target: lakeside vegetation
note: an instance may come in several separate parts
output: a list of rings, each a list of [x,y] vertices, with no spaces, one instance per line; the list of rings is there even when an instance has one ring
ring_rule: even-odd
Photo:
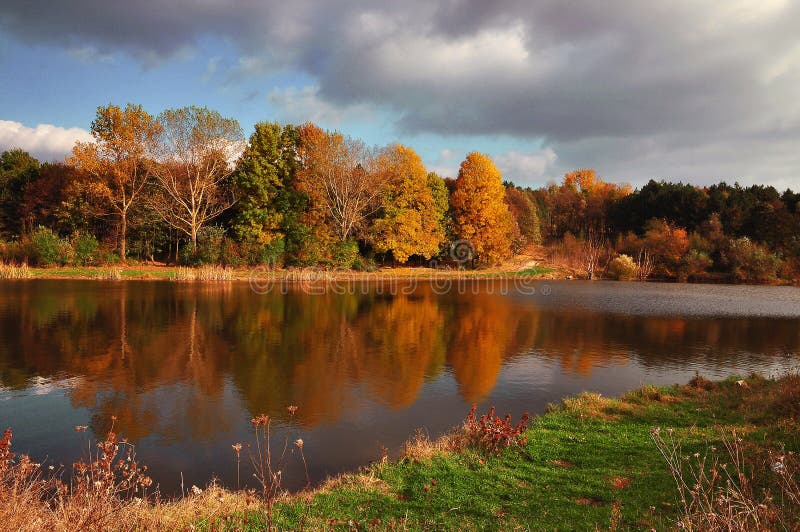
[[[208,265],[242,269],[259,265],[375,271],[379,267],[406,265],[469,269],[497,267],[532,247],[543,265],[586,278],[703,280],[757,283],[784,283],[800,281],[800,193],[761,185],[746,187],[724,183],[706,187],[655,180],[638,189],[603,181],[591,168],[567,173],[562,182],[535,189],[519,187],[505,180],[489,156],[474,152],[466,156],[455,178],[429,173],[414,150],[406,146],[373,147],[335,131],[325,131],[311,123],[295,126],[260,121],[247,141],[237,122],[207,108],[187,107],[152,115],[133,103],[123,108],[110,104],[99,108],[91,129],[94,142],[76,144],[70,157],[60,163],[41,163],[20,149],[0,154],[0,260],[3,277],[25,277],[24,267],[102,267],[113,277],[129,263],[158,262],[190,267]]]
[[[290,495],[275,491],[232,492],[213,485],[204,490],[193,487],[185,497],[173,502],[121,494],[148,484],[140,464],[121,465],[125,474],[115,475],[110,445],[121,441],[112,433],[100,444],[97,463],[85,461],[69,484],[55,484],[31,461],[11,454],[11,432],[0,440],[0,481],[6,496],[0,498],[1,521],[18,529],[68,529],[81,524],[87,528],[152,529],[263,529],[269,525],[278,529],[540,529],[578,530],[669,529],[795,529],[800,517],[800,491],[796,478],[800,440],[800,376],[792,374],[773,379],[753,375],[714,383],[697,376],[689,384],[663,387],[645,386],[614,400],[588,392],[566,399],[526,424],[501,418],[491,423],[475,416],[449,434],[432,442],[420,434],[409,441],[401,461],[380,460],[355,473],[332,479],[317,488]],[[267,427],[268,417],[257,416],[253,421],[257,435]],[[94,473],[101,483],[81,481],[94,466]],[[497,445],[494,433],[501,433],[503,445]]]

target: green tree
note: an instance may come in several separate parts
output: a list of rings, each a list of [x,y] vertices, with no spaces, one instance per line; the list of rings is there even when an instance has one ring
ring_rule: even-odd
[[[297,169],[297,152],[300,138],[298,128],[291,125],[282,126],[277,123],[261,122],[256,124],[255,131],[251,136],[247,147],[239,159],[233,181],[239,198],[233,222],[233,230],[241,241],[259,248],[266,246],[273,248],[284,247],[292,253],[301,245],[308,231],[300,219],[306,204],[306,196],[295,189],[295,173]]]
[[[9,237],[21,234],[24,228],[23,224],[24,216],[21,210],[27,185],[36,180],[38,176],[40,166],[37,160],[21,149],[15,149],[3,152],[0,156],[0,236]]]

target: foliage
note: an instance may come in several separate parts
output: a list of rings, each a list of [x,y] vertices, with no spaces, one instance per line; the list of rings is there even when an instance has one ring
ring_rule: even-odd
[[[359,248],[357,243],[353,241],[345,241],[332,244],[332,258],[331,265],[335,267],[346,268],[353,268],[354,264],[359,258]]]
[[[619,280],[629,280],[636,279],[638,275],[638,266],[632,257],[624,254],[620,254],[609,262],[607,269],[609,275],[613,278]]]
[[[46,227],[40,226],[29,236],[29,244],[28,249],[30,254],[29,259],[31,265],[42,266],[46,266],[63,265],[69,263],[71,252],[71,248],[68,242],[62,239],[52,230]]]
[[[24,200],[25,191],[28,184],[37,178],[39,170],[39,162],[21,149],[5,151],[0,155],[0,236],[10,237],[21,233],[23,229],[22,222],[24,218],[21,208]]]
[[[476,252],[479,260],[488,264],[497,263],[511,256],[511,245],[514,232],[515,222],[504,200],[505,192],[500,173],[489,156],[473,152],[462,162],[451,200],[455,220],[456,232],[459,238],[467,240]]]
[[[542,242],[541,228],[536,205],[529,192],[516,187],[510,186],[506,187],[505,200],[518,225],[521,234],[527,243],[538,244]]]
[[[374,153],[361,142],[345,136],[337,132],[327,132],[312,124],[307,124],[300,127],[300,146],[298,152],[301,168],[297,175],[298,190],[308,195],[310,207],[305,223],[315,228],[317,240],[323,243],[334,239],[343,242],[361,228],[365,219],[378,210],[385,182],[385,175],[374,171]]]
[[[700,277],[707,272],[709,268],[713,265],[713,261],[709,256],[707,252],[696,249],[691,249],[683,258],[679,273],[679,278],[684,279],[692,279]]]
[[[427,259],[435,255],[444,241],[442,200],[440,196],[438,206],[429,183],[429,177],[419,156],[411,149],[401,145],[395,145],[382,152],[376,162],[376,171],[380,176],[377,181],[386,183],[379,213],[373,221],[371,230],[373,243],[377,252],[383,253],[390,252],[397,261],[404,263],[413,255],[418,255]]]
[[[478,405],[474,404],[466,418],[463,429],[466,441],[468,446],[490,453],[497,453],[506,448],[524,446],[527,442],[525,435],[530,414],[524,413],[517,424],[512,423],[510,413],[501,418],[495,414],[495,408],[491,407],[488,413],[477,418],[476,414]]]
[[[171,262],[311,266],[344,264],[358,269],[374,269],[374,254],[404,262],[415,256],[448,263],[453,245],[467,246],[483,265],[499,263],[529,244],[545,244],[545,252],[563,267],[591,277],[621,253],[635,260],[639,279],[657,278],[779,283],[800,282],[800,193],[762,185],[718,184],[706,187],[652,180],[634,192],[628,185],[607,183],[591,167],[567,172],[561,183],[535,189],[504,183],[489,157],[471,152],[461,166],[458,180],[426,172],[420,158],[407,146],[372,148],[339,132],[324,130],[311,123],[297,126],[259,121],[246,144],[237,122],[206,108],[188,107],[150,116],[140,105],[100,106],[91,127],[94,142],[76,144],[67,163],[40,163],[21,149],[0,153],[0,237],[8,241],[0,251],[2,260],[18,264],[37,260],[30,236],[41,225],[60,235],[91,235],[100,245],[95,252],[84,252],[74,239],[62,246],[59,258],[47,250],[43,260],[49,264],[111,262],[126,258]],[[202,251],[202,229],[213,222],[226,234]],[[352,257],[353,247],[336,242],[358,241],[359,251]],[[617,277],[616,264],[608,273]]]
[[[736,280],[742,282],[769,282],[774,280],[781,265],[780,259],[752,241],[747,237],[742,237],[731,242],[727,254],[727,258],[730,263],[733,275]]]
[[[297,154],[300,140],[298,128],[290,125],[282,126],[276,123],[261,122],[256,124],[255,130],[238,162],[232,180],[239,200],[235,208],[236,212],[232,222],[234,232],[240,241],[251,243],[256,247],[270,246],[276,239],[300,244],[303,238],[302,228],[297,225],[306,203],[295,188],[295,175],[297,168]]]
[[[90,265],[96,263],[98,258],[97,252],[99,247],[99,243],[93,235],[85,232],[80,231],[73,234],[71,240],[71,244],[73,252],[72,257],[72,264],[82,266]]]
[[[677,227],[662,219],[652,219],[647,222],[643,243],[644,247],[656,259],[656,265],[664,275],[669,276],[675,275],[679,268],[682,260],[689,248],[689,242],[688,235],[685,229]]]
[[[124,259],[127,255],[126,241],[129,212],[140,203],[150,177],[151,159],[154,155],[157,140],[162,131],[162,125],[139,105],[129,104],[123,109],[112,104],[97,109],[96,117],[91,126],[94,143],[76,143],[68,163],[83,172],[85,180],[80,187],[101,215],[108,207],[119,219],[119,254]]]

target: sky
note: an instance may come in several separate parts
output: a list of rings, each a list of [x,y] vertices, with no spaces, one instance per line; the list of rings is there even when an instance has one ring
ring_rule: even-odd
[[[151,113],[189,105],[205,106],[237,119],[248,136],[257,121],[314,122],[359,138],[371,145],[407,144],[420,153],[429,169],[453,177],[468,151],[491,154],[506,179],[525,186],[542,186],[577,168],[595,168],[602,179],[639,186],[652,179],[708,184],[720,181],[771,184],[780,189],[800,187],[800,0],[672,0],[668,2],[607,0],[410,0],[398,1],[149,0],[110,2],[106,0],[3,0],[0,13],[0,150],[21,146],[43,160],[60,160],[77,140],[90,140],[88,131],[98,105],[140,103]]]

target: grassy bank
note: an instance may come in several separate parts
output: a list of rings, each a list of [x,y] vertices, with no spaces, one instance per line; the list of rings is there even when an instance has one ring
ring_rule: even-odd
[[[739,523],[743,529],[797,529],[800,516],[794,452],[800,451],[800,377],[793,375],[774,380],[756,376],[713,383],[698,377],[686,385],[659,388],[646,386],[615,400],[588,393],[566,399],[532,421],[516,443],[495,453],[485,450],[463,427],[433,442],[419,436],[408,442],[405,459],[371,464],[357,473],[333,479],[311,492],[272,497],[267,505],[256,493],[231,493],[214,487],[172,503],[122,502],[93,524],[118,528],[262,529],[270,525],[279,529],[474,529],[571,530],[674,529],[679,521],[693,529],[715,528],[702,520],[714,513],[717,525]],[[51,528],[69,528],[58,514],[30,501],[13,506],[8,496],[0,504],[0,523],[38,523]],[[684,481],[683,503],[677,486]],[[13,519],[27,512],[35,518]]]
[[[392,280],[399,279],[417,279],[421,280],[464,277],[473,278],[563,278],[555,269],[541,266],[515,270],[504,268],[466,269],[462,270],[403,267],[391,268],[384,268],[371,272],[363,272],[348,270],[327,270],[323,268],[302,268],[267,270],[259,268],[233,268],[217,266],[192,267],[151,265],[128,265],[97,267],[50,267],[46,268],[6,265],[0,264],[0,279],[75,279],[98,280],[162,280],[185,281],[250,281],[262,282],[267,279],[298,281],[328,281],[335,280],[350,281]]]

